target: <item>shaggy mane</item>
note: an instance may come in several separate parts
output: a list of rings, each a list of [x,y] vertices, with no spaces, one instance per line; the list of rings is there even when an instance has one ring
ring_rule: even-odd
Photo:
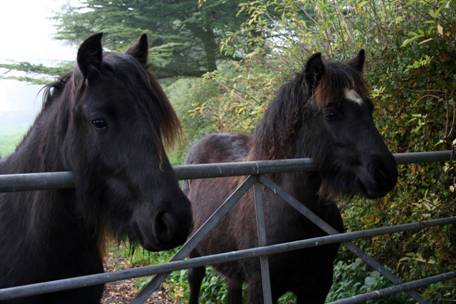
[[[252,152],[255,158],[260,159],[282,159],[290,157],[294,137],[299,131],[308,111],[304,109],[309,100],[313,100],[315,106],[321,110],[329,104],[339,102],[344,96],[344,89],[354,89],[362,96],[367,96],[367,86],[360,73],[347,64],[331,62],[325,62],[325,72],[322,78],[313,92],[308,92],[310,91],[305,81],[305,70],[303,70],[280,88],[276,97],[268,106],[262,119],[254,132],[255,142]]]
[[[153,111],[149,101],[140,99],[138,101],[143,109],[152,115],[157,118],[159,131],[163,142],[166,146],[172,146],[181,133],[181,126],[178,118],[168,98],[161,87],[158,79],[149,71],[149,66],[145,69],[135,60],[108,53],[104,59],[109,63],[103,63],[108,70],[112,70],[109,61],[112,65],[120,63],[121,67],[125,66],[122,61],[128,61],[128,64],[133,64],[138,71],[143,71],[140,73],[141,81],[146,84],[149,91],[154,100],[158,105],[160,112]],[[75,72],[70,72],[61,76],[55,81],[45,86],[43,96],[43,110],[47,109],[61,94],[65,94],[62,99],[67,100],[81,93],[86,82],[81,77],[76,68]],[[137,85],[132,79],[122,79],[125,84],[134,87]],[[66,85],[71,85],[70,90],[65,90]],[[117,75],[121,75],[120,70]]]

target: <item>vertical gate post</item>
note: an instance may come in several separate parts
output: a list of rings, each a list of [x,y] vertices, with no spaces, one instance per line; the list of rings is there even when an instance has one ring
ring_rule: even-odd
[[[267,246],[267,238],[265,220],[264,206],[262,196],[262,186],[256,178],[256,182],[254,188],[255,190],[254,194],[255,206],[256,222],[257,226],[258,246]],[[269,263],[267,255],[260,257],[261,276],[263,296],[265,304],[272,304],[271,284],[270,280]]]

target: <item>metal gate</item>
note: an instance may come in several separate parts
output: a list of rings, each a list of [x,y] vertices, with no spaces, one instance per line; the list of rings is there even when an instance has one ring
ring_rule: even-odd
[[[160,285],[172,271],[255,257],[259,257],[260,261],[264,303],[272,303],[268,261],[268,255],[336,243],[341,243],[350,251],[391,282],[391,287],[331,302],[335,304],[359,303],[401,292],[405,292],[418,303],[429,303],[415,290],[437,282],[456,278],[456,271],[451,271],[408,282],[403,281],[374,258],[370,256],[352,242],[353,240],[387,234],[408,231],[416,231],[432,226],[456,223],[456,216],[425,221],[344,233],[340,233],[272,181],[264,174],[316,170],[311,159],[289,159],[287,160],[255,161],[177,166],[174,168],[179,179],[207,178],[246,175],[247,177],[237,188],[187,241],[173,258],[165,264],[146,266],[109,273],[102,273],[8,288],[0,289],[0,300],[4,300],[96,285],[143,276],[156,275],[153,279],[143,288],[132,302],[136,304],[143,303]],[[236,204],[243,195],[253,186],[254,192],[258,242],[258,247],[194,258],[184,260],[197,245]],[[270,190],[329,235],[273,245],[267,245],[263,212],[262,187]],[[70,171],[39,173],[0,175],[0,192],[8,192],[73,188],[73,177]],[[402,164],[436,161],[446,161],[454,159],[452,150],[393,154],[397,163]]]

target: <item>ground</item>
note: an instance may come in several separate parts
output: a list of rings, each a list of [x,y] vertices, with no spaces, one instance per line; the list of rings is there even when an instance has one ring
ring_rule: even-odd
[[[106,284],[102,302],[102,304],[123,304],[130,303],[139,290],[135,285],[134,279],[121,281]],[[109,252],[105,258],[105,271],[110,272],[128,268],[130,268],[131,264],[128,258],[122,257]],[[174,304],[178,302],[172,300],[165,289],[162,286],[161,289],[154,293],[150,299],[145,303],[152,304]]]

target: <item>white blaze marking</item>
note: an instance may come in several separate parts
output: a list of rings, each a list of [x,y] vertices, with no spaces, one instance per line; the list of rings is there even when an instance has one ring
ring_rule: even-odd
[[[360,96],[355,90],[351,89],[346,89],[344,90],[345,96],[345,98],[358,104],[361,105],[363,104],[363,100]]]

